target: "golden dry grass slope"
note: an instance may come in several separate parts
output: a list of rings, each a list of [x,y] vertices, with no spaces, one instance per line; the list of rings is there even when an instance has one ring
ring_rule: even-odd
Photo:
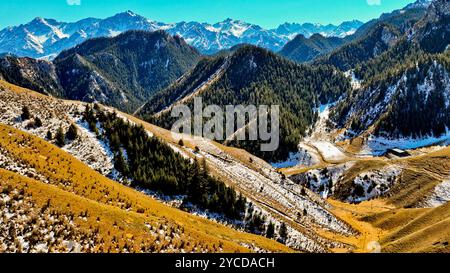
[[[354,247],[353,252],[367,252],[373,250],[368,248],[373,241],[379,243],[381,252],[435,252],[450,253],[450,203],[448,202],[436,207],[431,207],[425,202],[432,198],[435,187],[447,179],[450,172],[450,147],[445,147],[437,150],[408,158],[388,160],[359,160],[345,173],[343,181],[350,181],[358,174],[369,169],[378,168],[391,164],[397,164],[404,168],[395,186],[384,196],[357,204],[350,204],[334,200],[328,200],[333,206],[333,212],[339,217],[351,225],[355,230],[359,231],[359,235],[351,237],[327,233],[323,235]],[[337,251],[347,251],[344,249],[333,249]]]
[[[12,161],[24,175],[0,169],[1,199],[1,216],[3,223],[14,221],[23,222],[22,226],[10,226],[0,247],[5,251],[17,251],[21,250],[36,251],[86,251],[173,252],[242,252],[258,250],[285,252],[290,249],[272,240],[238,231],[167,206],[143,194],[108,179],[88,167],[67,153],[43,140],[0,123],[0,142],[1,154]]]

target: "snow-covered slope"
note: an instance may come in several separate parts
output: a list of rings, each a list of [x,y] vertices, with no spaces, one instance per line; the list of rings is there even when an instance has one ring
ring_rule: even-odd
[[[178,35],[182,37],[190,44],[196,47],[204,53],[211,54],[223,49],[228,49],[238,44],[247,43],[256,45],[276,51],[280,50],[287,42],[298,34],[302,34],[308,37],[316,33],[328,36],[344,37],[354,33],[362,23],[358,21],[345,22],[340,25],[300,24],[285,24],[276,29],[269,30],[238,20],[228,19],[214,24],[194,22],[164,23],[152,21],[131,11],[126,11],[105,19],[88,18],[72,23],[61,22],[51,19],[37,18],[26,24],[6,28],[0,31],[0,53],[8,52],[18,56],[23,56],[52,59],[62,51],[81,43],[87,39],[106,36],[112,37],[129,30],[144,30],[153,31],[161,29],[166,31],[173,35]]]
[[[448,56],[443,55],[433,57],[415,64],[408,68],[400,69],[395,75],[375,80],[354,91],[349,97],[339,103],[333,112],[333,120],[337,122],[340,128],[345,127],[350,136],[367,134],[361,153],[379,155],[384,153],[390,148],[413,149],[434,144],[445,144],[449,142],[450,138],[449,130],[450,126],[449,116],[450,106],[450,75],[448,69]]]

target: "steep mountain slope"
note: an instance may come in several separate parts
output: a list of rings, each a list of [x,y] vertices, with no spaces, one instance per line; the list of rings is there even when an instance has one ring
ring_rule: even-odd
[[[52,63],[47,61],[28,58],[20,58],[13,56],[5,55],[7,56],[0,57],[0,79],[13,83],[17,85],[32,89],[48,95],[61,96],[63,95],[63,89],[59,82],[57,72],[55,67]]]
[[[450,202],[437,208],[416,210],[408,209],[401,209],[394,212],[390,211],[369,216],[363,217],[363,219],[371,223],[385,231],[386,235],[382,238],[380,242],[384,252],[397,252],[440,253],[450,253],[449,243],[450,239],[450,233],[448,227],[450,224],[450,214],[449,216]]]
[[[227,143],[241,147],[268,160],[275,160],[287,158],[290,151],[295,150],[299,140],[316,118],[315,106],[333,101],[350,88],[348,80],[340,73],[329,67],[322,66],[312,67],[299,65],[278,56],[266,50],[252,46],[244,46],[227,56],[221,56],[201,61],[194,69],[170,87],[154,96],[140,111],[140,115],[149,119],[166,128],[170,128],[175,120],[169,116],[172,105],[185,104],[192,107],[194,97],[199,96],[203,97],[203,102],[208,105],[214,104],[219,106],[232,105],[280,105],[280,148],[274,152],[260,152],[259,141],[240,141],[236,143],[233,139],[227,139]]]
[[[315,34],[308,38],[304,37],[306,36],[300,35],[296,36],[294,39],[287,43],[279,53],[279,54],[288,58],[294,61],[302,63],[310,61],[316,58],[317,56],[329,53],[344,43],[343,39],[335,37],[331,37],[327,38],[319,34]]]
[[[1,206],[3,214],[1,229],[9,232],[2,232],[0,236],[2,251],[13,252],[170,252],[213,252],[222,251],[227,252],[265,249],[271,251],[289,251],[287,248],[273,241],[252,235],[242,233],[223,226],[164,205],[143,194],[105,178],[63,151],[43,140],[0,123],[0,164],[14,172],[0,168]],[[30,224],[35,226],[30,229]]]
[[[119,108],[124,110],[133,111],[144,101],[150,97],[154,92],[167,86],[195,64],[199,56],[198,52],[189,46],[180,38],[171,36],[164,32],[158,31],[153,33],[141,31],[131,31],[112,38],[101,38],[88,41],[72,49],[63,52],[54,60],[60,81],[65,90],[65,97],[80,100],[99,101]]]
[[[450,41],[450,2],[443,0],[434,0],[431,4],[427,11],[427,13],[423,19],[416,24],[409,35],[409,38],[412,39],[419,44],[422,49],[428,52],[435,53],[441,52],[448,48]]]
[[[363,88],[353,92],[342,102],[336,108],[333,116],[338,126],[347,126],[352,133],[358,135],[367,130],[383,139],[374,139],[373,143],[368,144],[372,150],[387,149],[389,140],[392,139],[392,145],[396,145],[394,139],[402,138],[427,139],[432,142],[439,142],[441,137],[448,135],[448,128],[450,127],[449,112],[450,99],[449,54],[425,56],[417,60],[417,56],[407,60],[403,60],[403,65],[399,65],[385,72],[380,76],[366,83]],[[375,143],[384,141],[384,148],[380,147]],[[406,142],[404,145],[411,145],[413,149],[415,144]]]
[[[432,0],[419,0],[414,3],[408,5],[402,9],[393,11],[394,12],[382,14],[379,18],[372,20],[364,24],[356,31],[354,35],[345,38],[349,40],[354,40],[362,37],[366,35],[375,27],[380,24],[387,24],[395,26],[401,33],[405,33],[411,29],[414,25],[416,23],[423,18]]]
[[[112,38],[99,38],[87,41],[73,48],[63,52],[51,63],[46,61],[6,56],[0,59],[0,73],[5,80],[21,86],[34,89],[43,93],[70,99],[86,101],[98,101],[132,113],[157,90],[165,88],[195,64],[199,57],[199,53],[178,37],[173,37],[162,31],[153,32],[137,31],[130,31]]]
[[[405,9],[424,8],[428,8],[432,1],[433,0],[417,0],[417,1],[406,6]]]
[[[389,253],[449,253],[450,249],[449,245],[450,237],[448,226],[449,224],[448,203],[436,208],[423,208],[419,209],[405,208],[396,208],[382,200],[372,200],[358,205],[346,204],[336,201],[330,201],[335,208],[334,212],[344,219],[353,224],[354,228],[365,234],[362,238],[336,238],[351,244],[357,246],[356,252]]]
[[[316,63],[321,64],[329,64],[334,66],[343,71],[346,71],[353,68],[358,64],[373,58],[384,52],[394,45],[400,37],[401,33],[395,26],[386,24],[380,24],[372,28],[368,34],[351,42],[346,44],[327,55],[321,57],[316,60]]]
[[[403,37],[391,49],[377,57],[368,61],[358,64],[355,68],[354,73],[357,79],[364,81],[373,78],[378,75],[403,62],[407,59],[417,58],[426,53],[436,53],[443,52],[447,47],[450,41],[448,37],[450,30],[444,26],[448,25],[449,9],[449,4],[444,2],[434,1],[427,13],[425,17],[421,20]]]
[[[364,62],[357,66],[354,75],[362,81],[362,87],[350,93],[334,110],[332,117],[339,128],[347,127],[348,133],[344,136],[352,138],[359,135],[371,136],[366,142],[366,150],[378,153],[382,153],[391,147],[416,148],[447,140],[449,124],[449,51],[438,54],[428,54],[437,50],[444,51],[447,46],[446,38],[450,32],[445,26],[450,10],[448,1],[433,1],[428,10],[424,19],[417,23],[410,34],[402,38],[389,50],[374,59]],[[430,48],[428,41],[433,40],[432,36],[439,37],[441,42],[432,43],[437,47]]]
[[[333,65],[344,71],[352,69],[356,67],[360,64],[378,56],[392,47],[404,35],[410,32],[415,24],[425,16],[430,1],[417,1],[417,2],[402,9],[394,11],[390,13],[384,14],[377,19],[372,20],[361,26],[353,35],[345,37],[346,43],[327,55],[318,57],[316,63],[329,64]]]
[[[437,146],[432,149],[412,152],[410,157],[401,158],[393,156],[381,157],[357,156],[349,154],[348,158],[339,162],[326,162],[313,166],[289,177],[294,181],[305,186],[324,197],[349,203],[360,203],[375,199],[381,199],[393,206],[401,208],[431,208],[438,207],[450,201],[450,196],[448,180],[450,151],[449,147],[441,147]],[[343,148],[346,146],[340,144]]]
[[[333,25],[323,26],[319,24],[285,24],[276,29],[266,30],[257,25],[250,24],[242,21],[229,19],[213,24],[194,22],[182,22],[170,24],[152,21],[131,11],[127,11],[104,19],[87,18],[73,23],[58,22],[52,19],[37,18],[26,24],[6,28],[0,31],[0,53],[6,52],[21,56],[25,56],[37,58],[48,58],[52,59],[64,50],[75,46],[89,39],[101,37],[113,37],[130,30],[144,30],[149,31],[164,30],[173,35],[178,35],[182,37],[191,45],[199,49],[202,53],[209,54],[243,43],[249,43],[277,51],[288,41],[300,33],[308,37],[316,33],[320,33],[325,36],[344,37],[354,33],[362,23],[358,21],[345,22],[337,26]]]

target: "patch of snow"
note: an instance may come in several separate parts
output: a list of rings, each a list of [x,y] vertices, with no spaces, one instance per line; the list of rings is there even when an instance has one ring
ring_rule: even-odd
[[[293,152],[289,153],[289,157],[286,161],[282,161],[274,163],[271,163],[272,167],[279,169],[280,168],[287,168],[299,165],[302,160],[303,155],[300,151],[298,152]]]
[[[368,137],[367,141],[360,152],[361,155],[373,155],[378,156],[382,155],[389,149],[397,148],[405,150],[414,149],[430,146],[437,145],[443,145],[445,146],[450,144],[450,132],[447,127],[446,133],[442,135],[437,137],[433,136],[426,136],[422,138],[411,138],[413,137],[405,138],[391,139],[383,137],[376,137],[372,135]]]
[[[425,207],[438,207],[450,201],[450,180],[446,180],[441,183],[435,187],[433,193],[425,203]]]
[[[342,151],[333,144],[329,142],[321,141],[315,141],[309,143],[318,149],[318,150],[325,160],[330,161],[337,161],[346,159],[347,157]]]
[[[115,30],[109,29],[109,37],[115,37],[121,34],[122,33],[121,31],[117,31]]]
[[[368,172],[364,172],[360,174],[354,179],[353,183],[354,187],[353,187],[351,195],[347,197],[346,201],[349,202],[356,202],[356,203],[369,200],[372,198],[381,196],[390,190],[391,187],[396,183],[397,177],[401,174],[402,170],[399,166],[389,166],[378,170],[373,170]]]
[[[351,85],[354,90],[361,88],[361,85],[362,81],[356,77],[356,76],[353,70],[349,70],[344,73],[345,76],[351,79]]]

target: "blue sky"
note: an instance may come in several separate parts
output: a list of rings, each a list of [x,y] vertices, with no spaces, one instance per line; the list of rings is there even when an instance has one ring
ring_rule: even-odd
[[[0,28],[13,25],[17,25],[31,20],[36,17],[52,18],[62,21],[74,21],[88,17],[104,18],[123,11],[130,10],[154,20],[165,22],[193,21],[208,22],[218,22],[227,18],[240,19],[251,23],[258,24],[266,28],[273,28],[285,22],[308,22],[325,24],[330,23],[336,24],[346,20],[356,19],[366,21],[378,17],[384,12],[388,12],[403,7],[415,0],[0,0]]]

